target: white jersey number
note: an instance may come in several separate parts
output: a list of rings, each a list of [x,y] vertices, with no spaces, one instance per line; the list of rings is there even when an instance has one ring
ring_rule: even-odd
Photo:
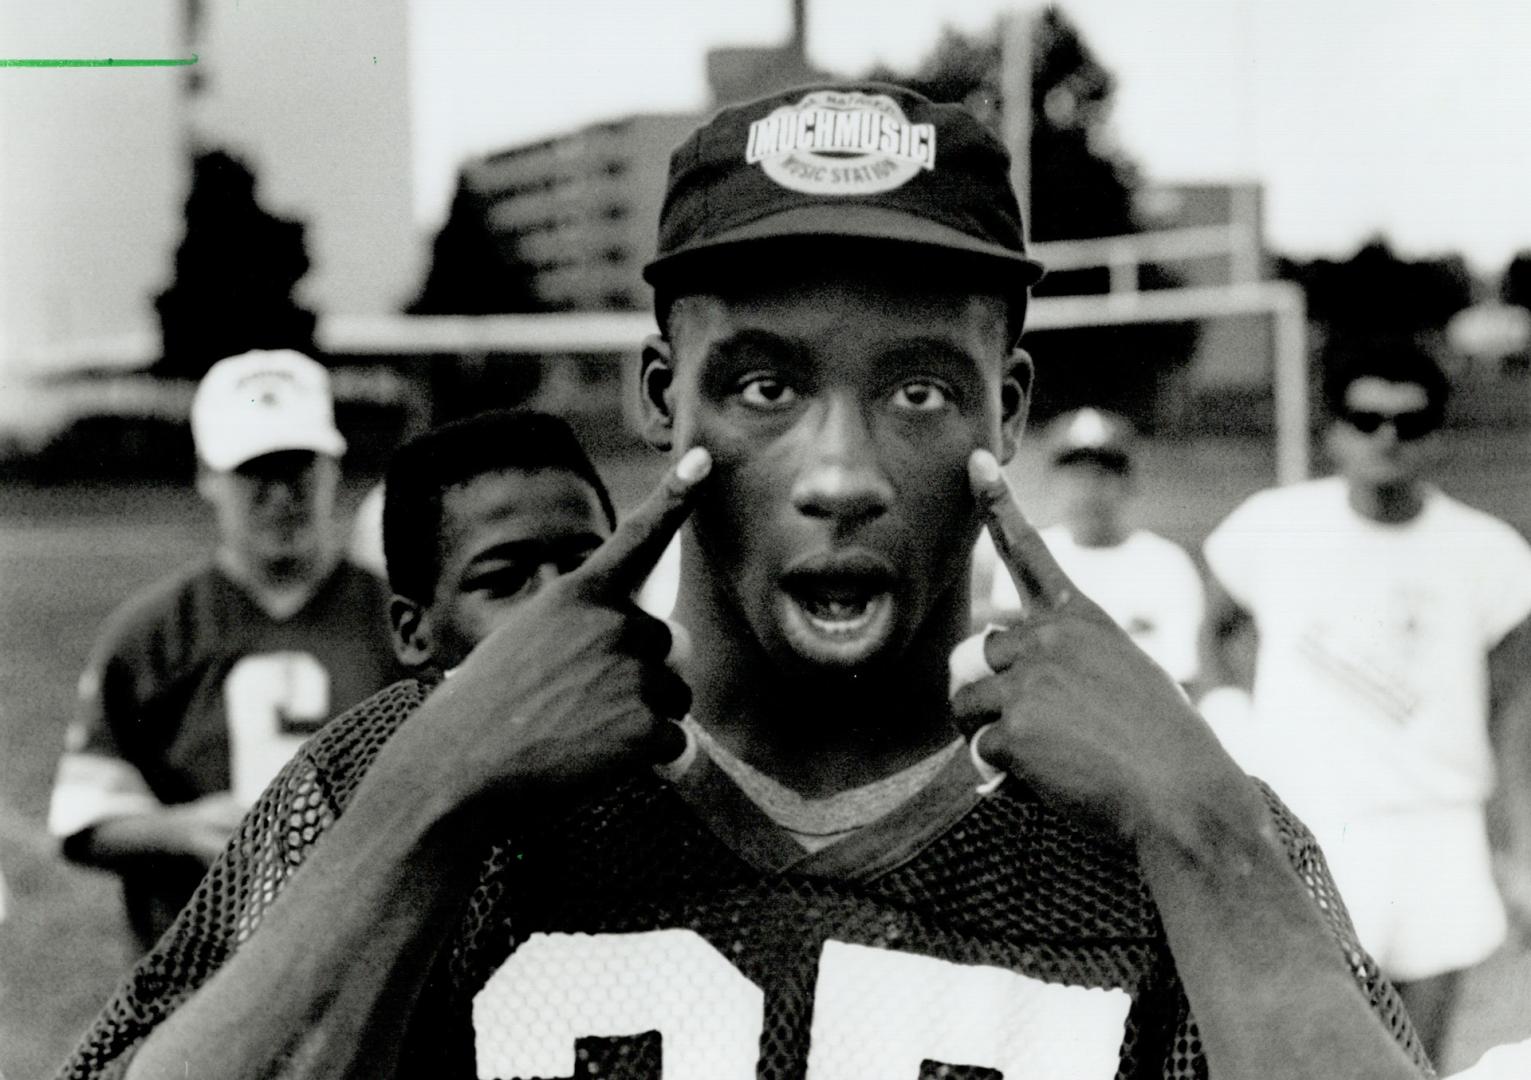
[[[692,930],[673,929],[631,934],[535,934],[505,962],[473,999],[478,1075],[486,1080],[571,1076],[575,1070],[575,1039],[661,1032],[664,1080],[752,1080],[757,1074],[765,995],[717,950]],[[1115,1076],[1130,999],[1126,992],[1047,983],[1004,968],[960,964],[932,957],[827,941],[820,957],[806,1076],[811,1080],[914,1080],[924,1059],[996,1069],[1009,1080],[1090,1080]]]
[[[250,806],[306,739],[308,731],[329,717],[331,695],[329,673],[315,657],[299,650],[246,655],[233,666],[224,682],[224,704],[229,733],[231,789],[235,799]]]

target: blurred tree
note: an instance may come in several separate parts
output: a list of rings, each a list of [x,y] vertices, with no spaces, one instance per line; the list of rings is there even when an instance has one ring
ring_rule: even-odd
[[[1108,123],[1116,83],[1066,16],[1056,7],[1047,7],[1032,22],[1030,237],[1039,241],[1092,238],[1140,232],[1134,212],[1134,194],[1141,181],[1138,169],[1119,151]],[[1197,332],[1191,324],[1157,324],[1028,333],[1025,339],[1039,370],[1033,414],[1038,420],[1086,403],[1108,407],[1151,429],[1174,410],[1165,408],[1162,395],[1177,392],[1177,376],[1193,354]],[[998,131],[1002,115],[1000,30],[998,26],[974,38],[947,27],[928,57],[911,72],[876,67],[870,77],[906,85],[938,101],[962,102]],[[1105,267],[1048,274],[1033,290],[1038,296],[1104,293],[1109,290],[1109,270]],[[1165,288],[1181,284],[1177,276],[1162,267],[1146,266],[1140,270],[1139,288]]]
[[[1501,280],[1500,294],[1504,302],[1531,309],[1531,251],[1519,251],[1508,265]]]
[[[1452,315],[1473,303],[1473,278],[1461,256],[1415,261],[1404,260],[1394,253],[1383,238],[1369,239],[1353,256],[1343,262],[1321,259],[1311,261],[1279,260],[1278,275],[1299,283],[1306,295],[1310,318],[1328,326],[1332,332],[1364,332],[1409,335],[1441,329]]]
[[[1304,290],[1310,320],[1319,326],[1321,374],[1327,374],[1358,354],[1377,351],[1422,349],[1439,353],[1447,321],[1474,302],[1474,280],[1461,256],[1412,261],[1400,258],[1381,237],[1370,239],[1348,260],[1277,260],[1276,275],[1295,282]]]
[[[1134,232],[1133,194],[1139,182],[1138,170],[1117,150],[1108,123],[1115,81],[1059,9],[1049,6],[1033,22],[1032,62],[1031,208],[1030,236],[1039,241],[1101,237]],[[1002,109],[1000,32],[997,27],[973,39],[947,27],[930,55],[911,73],[881,67],[874,70],[871,77],[904,84],[936,100],[964,103],[998,131]]]
[[[481,314],[547,311],[549,306],[539,298],[535,284],[535,268],[519,255],[518,238],[511,233],[495,236],[487,224],[488,201],[462,173],[447,218],[434,241],[431,262],[419,295],[406,309],[411,314]]]
[[[171,377],[197,379],[220,358],[256,348],[292,348],[314,354],[315,314],[297,305],[292,293],[310,265],[305,248],[303,223],[268,214],[256,201],[256,178],[247,166],[227,152],[216,150],[199,154],[192,162],[192,178],[185,211],[185,235],[176,253],[174,282],[154,300],[162,329],[163,352],[154,372]]]

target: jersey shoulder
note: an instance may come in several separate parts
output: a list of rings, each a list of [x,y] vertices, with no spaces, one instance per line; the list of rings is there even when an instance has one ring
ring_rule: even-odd
[[[1157,533],[1144,529],[1132,531],[1126,542],[1144,559],[1163,564],[1194,569],[1194,561],[1188,551],[1180,544]]]
[[[1311,518],[1341,513],[1347,508],[1343,479],[1337,476],[1327,476],[1291,484],[1263,489],[1248,496],[1217,528],[1222,529],[1225,525],[1266,528],[1279,527],[1300,527]]]
[[[187,618],[189,613],[209,605],[220,588],[217,571],[210,561],[203,561],[184,568],[148,584],[125,599],[112,611],[103,624],[98,640],[106,642],[130,642],[163,633],[167,627]]]
[[[126,665],[140,677],[149,678],[154,671],[168,676],[206,654],[220,650],[229,637],[231,614],[228,598],[231,587],[208,559],[158,580],[124,600],[106,620],[93,645],[90,664],[98,668],[111,664]]]
[[[1438,529],[1451,532],[1458,539],[1476,538],[1480,542],[1504,550],[1531,552],[1531,544],[1523,533],[1509,522],[1487,511],[1460,500],[1437,489],[1432,489],[1429,498],[1430,521]]]
[[[308,761],[337,813],[345,806],[386,742],[425,700],[435,683],[429,679],[410,677],[393,683],[353,706],[329,722],[304,744],[300,755]]]
[[[326,585],[326,589],[348,597],[360,598],[370,603],[379,604],[385,608],[392,594],[386,582],[370,571],[359,566],[347,559],[341,559]]]

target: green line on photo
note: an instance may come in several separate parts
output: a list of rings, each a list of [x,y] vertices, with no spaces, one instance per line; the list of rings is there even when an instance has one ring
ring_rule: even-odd
[[[187,58],[108,58],[6,59],[0,58],[0,67],[45,68],[117,67],[168,67],[193,65],[198,62],[198,55],[194,54]]]

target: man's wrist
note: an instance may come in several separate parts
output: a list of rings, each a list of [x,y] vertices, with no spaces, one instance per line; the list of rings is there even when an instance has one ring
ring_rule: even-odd
[[[1130,837],[1142,857],[1168,859],[1184,868],[1242,873],[1257,859],[1274,852],[1277,839],[1266,802],[1254,783],[1239,771],[1226,776],[1199,781],[1192,779],[1144,803],[1128,822]]]

